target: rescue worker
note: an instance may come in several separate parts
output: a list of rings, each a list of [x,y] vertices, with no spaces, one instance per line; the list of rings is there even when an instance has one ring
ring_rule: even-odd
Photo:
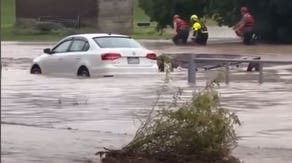
[[[194,14],[190,17],[190,21],[192,25],[193,33],[193,37],[192,39],[195,43],[203,45],[206,45],[208,37],[208,30],[206,26],[203,22],[200,21],[198,16]]]
[[[180,18],[180,16],[176,14],[176,15],[173,16],[173,25],[176,32],[176,34],[172,39],[174,43],[175,44],[177,45],[181,44],[181,43],[186,45],[187,44],[187,40],[189,35],[189,27],[187,23],[187,22]]]
[[[242,16],[242,17],[240,21],[235,25],[233,29],[234,29],[236,34],[243,39],[243,43],[246,44],[250,44],[252,43],[252,39],[254,32],[254,19],[253,17],[248,10],[248,8],[244,6],[243,8],[242,6],[240,11]]]

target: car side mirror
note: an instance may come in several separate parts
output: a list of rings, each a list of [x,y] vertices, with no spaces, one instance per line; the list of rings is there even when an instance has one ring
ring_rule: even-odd
[[[52,52],[50,48],[47,48],[42,51],[47,54],[52,54]]]

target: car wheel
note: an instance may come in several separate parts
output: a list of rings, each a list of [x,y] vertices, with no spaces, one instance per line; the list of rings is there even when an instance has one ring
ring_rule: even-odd
[[[79,67],[78,74],[77,75],[81,77],[90,77],[90,75],[88,69],[85,67],[81,67],[80,69]]]
[[[34,65],[31,69],[31,74],[41,74],[41,70],[39,66],[38,65]]]

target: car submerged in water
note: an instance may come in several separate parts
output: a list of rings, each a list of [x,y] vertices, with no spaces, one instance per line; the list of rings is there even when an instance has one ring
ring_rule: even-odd
[[[112,76],[122,74],[149,74],[158,72],[157,61],[157,57],[156,53],[143,47],[138,41],[128,36],[115,34],[98,33],[96,34],[86,34],[72,35],[65,38],[58,42],[52,49],[48,48],[44,49],[44,53],[33,60],[30,70],[30,74],[52,74],[60,76],[71,76],[94,77],[101,77]]]

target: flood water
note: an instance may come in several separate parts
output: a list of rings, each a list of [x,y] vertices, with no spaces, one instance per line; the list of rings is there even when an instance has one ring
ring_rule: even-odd
[[[22,162],[27,163],[45,163],[58,162],[62,163],[83,162],[90,162],[98,160],[94,153],[105,148],[118,148],[129,143],[141,121],[148,115],[158,96],[162,92],[159,102],[161,104],[171,100],[173,94],[179,87],[183,89],[183,100],[190,98],[193,90],[203,87],[206,81],[215,77],[218,71],[198,72],[198,82],[196,86],[187,84],[186,70],[179,69],[170,74],[170,81],[165,84],[165,73],[159,73],[148,76],[141,76],[137,75],[87,79],[67,78],[29,74],[29,66],[32,59],[40,54],[43,49],[52,45],[45,43],[14,43],[4,42],[2,46],[2,61],[3,61],[1,93],[2,108],[1,113],[1,162],[8,163]],[[261,162],[270,163],[291,163],[292,157],[292,65],[269,65],[265,70],[265,83],[260,86],[257,82],[257,72],[246,73],[244,67],[232,69],[230,86],[223,84],[218,90],[222,99],[222,105],[238,114],[239,118],[242,122],[242,126],[235,128],[240,137],[239,145],[234,151],[235,155],[247,163],[257,163]],[[174,47],[166,41],[156,43],[144,41],[143,44],[147,47],[162,53],[184,52],[238,54],[260,56],[265,59],[285,60],[292,59],[292,46],[284,45],[266,45],[244,46],[239,43],[219,44],[214,38],[214,43],[203,47]]]

